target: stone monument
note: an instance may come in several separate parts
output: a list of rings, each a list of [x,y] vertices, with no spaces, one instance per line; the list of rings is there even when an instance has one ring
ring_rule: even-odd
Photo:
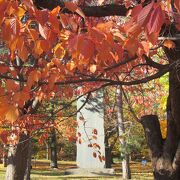
[[[78,125],[77,130],[77,154],[76,159],[78,168],[76,169],[67,170],[65,174],[77,174],[95,176],[110,175],[114,174],[114,170],[112,169],[105,169],[105,155],[104,132],[104,110],[103,91],[101,90],[91,94],[90,97],[84,96],[78,99],[77,104],[77,111],[78,109],[77,117],[77,121]]]
[[[77,124],[78,122],[77,134],[78,138],[77,143],[77,164],[79,168],[104,168],[105,166],[105,162],[103,157],[105,156],[104,134],[104,115],[103,98],[103,94],[102,90],[97,92],[93,93],[92,94],[83,108],[77,114]],[[88,97],[84,96],[78,100],[77,105],[77,109],[81,108],[81,107],[84,103]]]

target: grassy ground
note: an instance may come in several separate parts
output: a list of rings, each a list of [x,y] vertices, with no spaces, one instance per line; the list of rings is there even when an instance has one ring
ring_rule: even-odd
[[[33,160],[32,165],[33,166],[32,171],[31,179],[34,180],[52,180],[61,179],[66,180],[70,179],[71,180],[75,179],[98,180],[106,179],[110,180],[117,179],[121,179],[121,168],[119,164],[114,164],[113,167],[115,170],[116,174],[115,176],[97,177],[89,177],[70,175],[64,175],[64,173],[65,169],[74,168],[76,168],[76,166],[75,162],[59,161],[58,163],[59,169],[57,170],[53,170],[49,168],[49,161],[45,160]],[[150,163],[146,163],[148,164],[146,166],[142,166],[140,162],[133,162],[131,163],[132,179],[137,180],[151,180],[153,179],[151,169]],[[5,169],[2,164],[1,166],[0,164],[0,180],[4,180],[5,174]]]

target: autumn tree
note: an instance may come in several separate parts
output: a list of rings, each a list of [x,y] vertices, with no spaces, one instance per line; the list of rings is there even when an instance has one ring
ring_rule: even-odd
[[[168,121],[167,136],[165,140],[162,139],[158,118],[156,115],[147,114],[141,118],[141,122],[144,128],[146,137],[151,153],[153,171],[155,179],[180,179],[180,113],[179,109],[180,105],[180,85],[179,70],[180,44],[179,40],[180,20],[180,7],[179,0],[123,0],[118,0],[111,4],[105,4],[106,1],[98,1],[100,5],[93,5],[90,0],[78,1],[78,4],[56,0],[51,1],[47,0],[0,0],[0,6],[1,44],[8,49],[8,53],[0,57],[0,76],[1,78],[0,97],[1,126],[5,128],[1,135],[7,144],[9,144],[9,164],[7,168],[12,173],[7,173],[7,179],[24,179],[28,165],[27,161],[29,140],[33,131],[45,127],[39,125],[39,121],[32,116],[40,103],[53,97],[71,96],[79,92],[73,89],[82,86],[85,94],[106,86],[114,85],[129,86],[144,83],[160,77],[169,71],[169,94],[167,106],[167,117]],[[160,58],[155,57],[160,48],[166,53]]]

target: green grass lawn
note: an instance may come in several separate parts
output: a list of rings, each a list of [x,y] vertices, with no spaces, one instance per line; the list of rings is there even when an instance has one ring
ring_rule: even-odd
[[[59,161],[58,163],[59,169],[57,170],[53,170],[49,168],[49,161],[45,160],[38,160],[34,161],[33,159],[32,163],[33,169],[32,167],[31,175],[31,179],[34,180],[47,180],[66,179],[71,179],[69,180],[78,179],[84,179],[88,180],[89,179],[94,180],[109,179],[107,180],[116,179],[120,179],[121,175],[121,169],[120,164],[114,164],[113,167],[115,170],[116,174],[115,176],[95,177],[89,177],[73,175],[64,175],[65,168],[66,169],[73,168],[77,167],[76,166],[75,162],[65,161]],[[151,166],[149,162],[146,166],[142,166],[140,162],[133,162],[131,163],[132,179],[137,180],[153,180]],[[5,178],[5,169],[1,163],[0,168],[0,180],[4,180]]]

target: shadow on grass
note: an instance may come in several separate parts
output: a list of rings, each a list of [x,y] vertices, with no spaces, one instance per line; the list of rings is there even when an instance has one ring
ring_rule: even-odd
[[[64,172],[54,171],[40,171],[32,170],[31,174],[33,175],[37,175],[50,176],[63,176],[64,174]]]

